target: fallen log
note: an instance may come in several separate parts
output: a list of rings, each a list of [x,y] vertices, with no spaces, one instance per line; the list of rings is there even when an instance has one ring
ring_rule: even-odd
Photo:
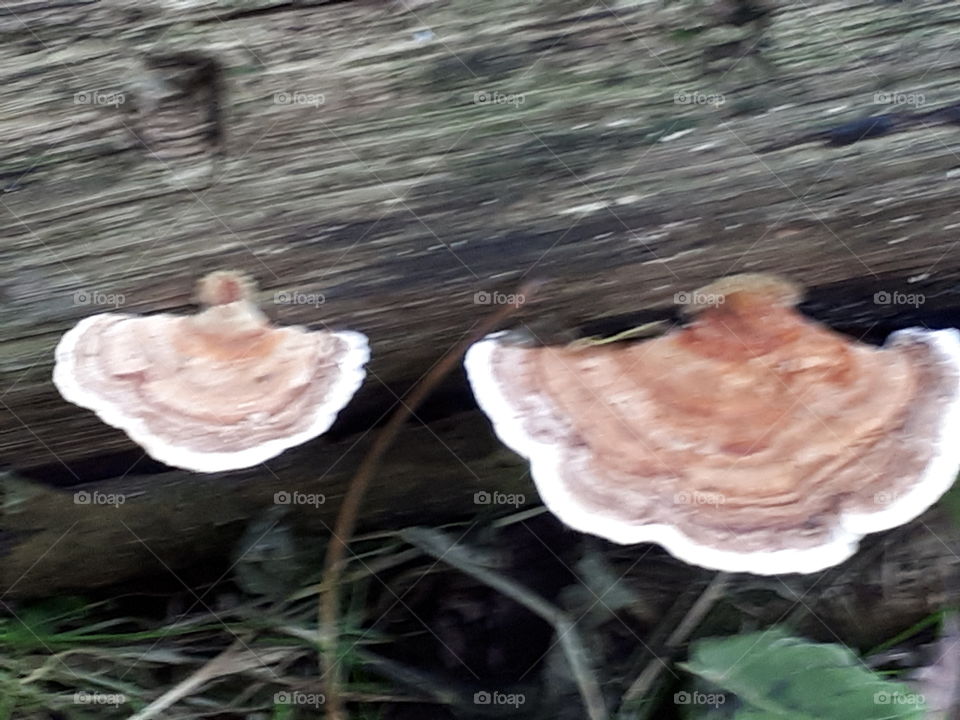
[[[538,276],[550,281],[518,318],[538,341],[556,342],[670,315],[674,296],[733,271],[775,270],[811,287],[809,313],[860,336],[910,324],[955,325],[959,316],[956,185],[958,174],[955,71],[960,55],[960,9],[950,2],[767,4],[746,17],[692,4],[564,2],[554,6],[492,2],[367,3],[160,1],[130,6],[79,1],[46,4],[11,1],[0,14],[0,210],[6,234],[0,252],[0,455],[8,468],[30,479],[29,497],[5,511],[3,581],[21,592],[116,581],[144,569],[145,553],[132,551],[138,536],[175,568],[175,554],[223,544],[286,483],[326,494],[331,513],[350,464],[327,467],[343,446],[372,426],[409,387],[523,277]],[[371,337],[370,379],[328,437],[278,459],[277,478],[259,469],[222,478],[163,473],[141,477],[140,453],[123,434],[60,398],[50,380],[54,344],[66,329],[91,312],[185,311],[197,276],[229,267],[255,276],[264,308],[279,323],[354,328]],[[368,520],[372,525],[459,516],[474,509],[470,491],[449,497],[447,488],[516,490],[518,463],[487,470],[499,447],[472,407],[461,375],[446,386],[451,422],[410,432],[384,466]],[[76,489],[123,494],[131,499],[120,508],[72,506]],[[414,439],[441,443],[431,471],[407,457]],[[102,512],[126,522],[98,535]],[[102,568],[82,573],[72,547]],[[177,522],[167,520],[173,507],[189,508]]]

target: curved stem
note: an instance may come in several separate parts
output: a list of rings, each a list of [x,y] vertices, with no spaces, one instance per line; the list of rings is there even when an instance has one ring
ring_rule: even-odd
[[[403,424],[446,375],[454,369],[467,349],[474,343],[498,327],[518,309],[519,305],[504,305],[481,321],[467,337],[444,355],[411,392],[407,400],[401,402],[387,423],[378,434],[354,475],[345,494],[326,553],[318,616],[318,628],[320,637],[322,678],[324,682],[326,715],[329,720],[345,720],[343,704],[340,688],[341,682],[337,658],[339,605],[338,588],[343,569],[346,551],[355,529],[363,497],[382,456],[392,443]],[[518,289],[516,295],[528,301],[541,282],[532,281],[524,284]]]

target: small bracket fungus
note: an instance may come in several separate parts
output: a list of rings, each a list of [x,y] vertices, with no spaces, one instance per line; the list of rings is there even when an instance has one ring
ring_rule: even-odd
[[[161,314],[146,317],[110,312],[85,318],[63,336],[57,347],[53,380],[65,400],[94,411],[107,424],[121,428],[152,457],[169,465],[201,472],[216,472],[252,466],[325,432],[362,383],[369,354],[366,336],[356,332],[308,331],[300,327],[273,327],[251,299],[255,287],[246,277],[234,272],[214,272],[198,282],[198,300],[206,308],[192,317]]]
[[[506,344],[502,333],[489,336],[470,348],[464,361],[474,393],[502,441],[531,462],[531,474],[546,505],[569,526],[625,544],[654,541],[688,563],[721,570],[769,574],[818,571],[849,558],[864,535],[898,526],[920,515],[951,486],[960,467],[960,333],[912,328],[893,333],[882,348],[855,342],[802,316],[794,308],[799,289],[779,277],[742,275],[721,280],[692,294],[689,325],[645,342],[582,348],[519,347]]]

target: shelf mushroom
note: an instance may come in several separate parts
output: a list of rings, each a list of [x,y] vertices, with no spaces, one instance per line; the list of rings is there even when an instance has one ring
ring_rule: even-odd
[[[362,383],[369,354],[366,336],[354,331],[309,331],[297,326],[274,328],[252,300],[254,286],[244,275],[223,271],[209,274],[198,283],[198,299],[205,308],[193,316],[104,313],[85,318],[63,336],[57,347],[53,381],[65,400],[94,411],[106,423],[122,429],[150,455],[166,464],[199,472],[216,472],[253,466],[325,432]]]
[[[904,524],[932,505],[953,483],[960,468],[960,332],[912,328],[893,333],[882,348],[856,342],[802,316],[794,309],[801,292],[786,279],[752,273],[720,280],[689,295],[690,324],[641,343],[568,347],[524,347],[508,344],[503,333],[490,335],[471,347],[464,361],[475,396],[503,442],[531,462],[531,475],[546,506],[570,527],[624,544],[655,542],[688,563],[721,570],[760,574],[811,573],[839,563],[854,553],[862,536]]]

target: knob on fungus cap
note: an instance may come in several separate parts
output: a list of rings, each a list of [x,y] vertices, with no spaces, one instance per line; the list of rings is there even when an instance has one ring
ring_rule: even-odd
[[[859,343],[800,315],[794,308],[800,292],[792,283],[766,274],[725,278],[692,294],[686,308],[693,318],[688,325],[655,339],[628,345],[526,348],[507,344],[500,332],[471,346],[464,361],[475,396],[503,443],[530,460],[532,477],[546,506],[569,526],[622,544],[656,542],[686,562],[714,569],[769,574],[819,571],[853,555],[862,536],[904,524],[932,505],[952,484],[960,467],[960,334],[955,329],[936,331],[914,328],[893,333],[882,348]]]
[[[108,313],[87,317],[63,335],[57,347],[53,381],[66,400],[94,411],[107,424],[121,428],[152,457],[169,465],[201,472],[216,472],[252,466],[325,432],[362,383],[369,354],[366,336],[356,332],[309,331],[298,326],[274,327],[252,301],[253,283],[241,273],[215,271],[198,282],[197,299],[206,307],[193,316],[162,314],[148,316]]]

